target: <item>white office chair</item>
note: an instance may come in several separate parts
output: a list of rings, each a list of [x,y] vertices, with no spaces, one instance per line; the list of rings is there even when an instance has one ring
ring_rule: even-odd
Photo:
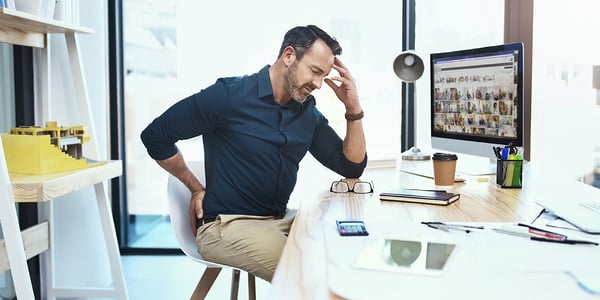
[[[239,284],[241,270],[230,266],[214,263],[206,260],[198,253],[195,237],[191,231],[188,215],[189,204],[191,196],[189,189],[174,176],[169,175],[167,191],[169,208],[172,227],[181,249],[188,257],[206,266],[206,268],[193,293],[190,299],[204,299],[222,269],[232,269],[232,279],[230,299],[237,299]],[[203,184],[205,182],[203,162],[197,161],[192,161],[187,164],[198,177]],[[248,273],[248,299],[256,300],[255,279],[254,275]]]

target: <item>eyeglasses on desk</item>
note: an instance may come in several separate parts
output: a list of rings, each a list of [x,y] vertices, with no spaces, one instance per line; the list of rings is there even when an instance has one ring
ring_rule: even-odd
[[[352,192],[358,194],[364,194],[373,193],[374,190],[372,182],[364,181],[355,181],[352,185],[347,181],[342,179],[342,180],[332,182],[330,189],[331,192],[338,193],[347,193]]]

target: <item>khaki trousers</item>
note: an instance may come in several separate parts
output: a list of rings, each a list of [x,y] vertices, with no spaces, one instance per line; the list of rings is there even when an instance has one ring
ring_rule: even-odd
[[[198,228],[196,238],[199,253],[207,260],[213,262],[235,267],[246,271],[271,283],[273,275],[278,263],[295,215],[295,210],[289,210],[282,219],[267,216],[235,215],[219,215],[214,222],[205,224]]]

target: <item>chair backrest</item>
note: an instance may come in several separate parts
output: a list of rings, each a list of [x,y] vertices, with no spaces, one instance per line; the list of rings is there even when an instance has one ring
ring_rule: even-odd
[[[195,260],[203,263],[211,267],[227,267],[222,265],[209,262],[204,260],[198,251],[196,240],[192,232],[189,221],[188,212],[191,194],[188,188],[180,181],[175,177],[169,174],[167,190],[168,204],[173,231],[181,249],[185,254]],[[204,168],[203,162],[199,161],[192,161],[187,163],[192,170],[203,184],[205,183]]]

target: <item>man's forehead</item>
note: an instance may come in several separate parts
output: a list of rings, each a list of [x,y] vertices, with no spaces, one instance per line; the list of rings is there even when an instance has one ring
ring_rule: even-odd
[[[329,72],[334,64],[335,57],[331,49],[321,40],[317,40],[312,46],[305,54],[302,59],[308,66],[316,68],[324,72]]]

